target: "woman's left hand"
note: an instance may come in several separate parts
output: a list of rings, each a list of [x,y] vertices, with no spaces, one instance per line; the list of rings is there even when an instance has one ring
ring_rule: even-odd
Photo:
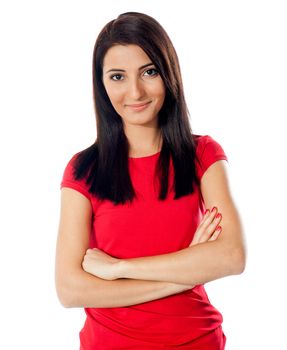
[[[93,275],[101,278],[107,280],[114,280],[118,278],[117,273],[118,261],[119,263],[120,259],[115,258],[107,254],[99,249],[96,248],[92,249],[87,250],[82,263],[82,266],[85,271]]]

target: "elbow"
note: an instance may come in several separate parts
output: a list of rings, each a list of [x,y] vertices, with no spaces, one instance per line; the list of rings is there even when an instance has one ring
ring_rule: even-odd
[[[232,254],[230,267],[231,265],[232,269],[232,274],[234,275],[238,275],[243,273],[245,269],[246,265],[246,254],[243,248],[235,248]]]
[[[60,298],[59,296],[59,300],[61,304],[64,308],[73,308],[77,306],[73,303],[72,299],[68,296],[64,296]]]
[[[60,278],[58,275],[56,278],[55,284],[57,296],[60,303],[63,307],[67,308],[71,308],[76,307],[78,306],[75,301],[75,292],[74,287],[70,284],[72,284],[70,279],[66,278]]]
[[[56,288],[58,299],[61,305],[66,308],[70,308],[75,307],[73,297],[71,291],[63,286],[58,286]]]

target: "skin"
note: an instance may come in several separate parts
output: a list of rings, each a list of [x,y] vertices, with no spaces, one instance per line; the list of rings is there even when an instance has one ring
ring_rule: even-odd
[[[154,256],[126,259],[116,259],[97,249],[88,249],[83,261],[83,268],[89,273],[100,276],[105,279],[128,278],[136,278],[157,281],[162,281],[194,285],[206,283],[219,278],[242,273],[245,267],[245,248],[242,225],[228,186],[227,167],[226,162],[221,160],[212,164],[203,175],[200,185],[205,205],[210,208],[217,206],[215,210],[205,216],[199,226],[195,234],[193,241],[189,247],[172,253]],[[215,232],[215,224],[219,224],[220,220],[221,233],[210,239],[209,235]],[[219,207],[221,216],[222,217],[216,218]]]
[[[59,299],[62,305],[67,308],[82,307],[101,308],[122,307],[139,304],[182,292],[192,289],[194,285],[136,279],[120,278],[111,281],[100,278],[85,271],[82,265],[84,256],[89,246],[89,242],[90,226],[92,214],[92,209],[90,201],[78,191],[64,187],[61,191],[61,209],[56,252],[55,276],[56,288]],[[203,242],[209,239],[216,239],[219,234],[213,235],[212,231],[215,227],[210,224],[198,233],[195,243]]]
[[[157,116],[163,104],[165,97],[165,87],[162,79],[151,60],[141,48],[135,45],[116,45],[109,49],[104,57],[103,66],[103,83],[107,93],[114,108],[122,119],[125,133],[129,141],[131,157],[139,157],[149,155],[155,153],[160,150],[162,139],[157,124],[158,120]],[[151,101],[147,109],[139,112],[133,110],[128,106],[131,104],[138,104]],[[152,64],[142,69],[139,68],[150,63]],[[118,69],[115,71],[109,72],[112,69]]]
[[[194,244],[187,248],[177,252],[157,256],[128,259],[117,259],[96,248],[87,250],[83,263],[84,270],[103,279],[113,280],[119,278],[129,278],[192,284],[205,283],[225,276],[240,273],[244,270],[245,262],[245,249],[241,222],[229,189],[226,161],[217,161],[207,170],[202,179],[200,185],[206,207],[218,206],[225,219],[223,223],[223,232],[218,240],[208,240],[203,244],[198,245]],[[150,62],[149,58],[142,49],[134,45],[123,46],[118,44],[108,51],[104,60],[104,74],[103,82],[112,103],[114,107],[123,120],[129,141],[133,152],[140,153],[143,148],[143,141],[151,149],[157,133],[157,114],[163,104],[165,93],[163,82],[159,75],[146,77],[146,68],[142,71],[137,68]],[[126,105],[152,100],[151,108],[139,113],[135,113]],[[109,72],[109,70],[116,67],[125,70],[125,72]],[[215,212],[210,214],[209,220],[215,219],[218,208]],[[194,243],[202,243],[195,240],[201,234],[196,231]],[[204,233],[202,237],[208,237],[208,233]],[[148,69],[155,67],[151,65]],[[117,75],[111,77],[112,73]]]
[[[122,264],[121,261],[143,261],[140,259],[118,259],[111,256],[100,250],[100,249],[95,248],[93,249],[88,249],[84,258],[82,266],[85,271],[102,278],[108,280],[113,280],[124,277],[129,273],[125,273],[128,269],[125,270],[125,265]],[[218,213],[216,207],[211,211],[208,209],[202,219],[196,231],[192,241],[189,246],[190,247],[195,246],[196,244],[215,241],[218,237],[222,229],[219,224],[222,218],[222,214]],[[154,261],[154,257],[152,257],[151,262],[152,264]],[[170,256],[173,254],[165,254]]]
[[[98,249],[89,249],[89,239],[92,210],[90,201],[80,193],[70,188],[61,188],[61,210],[56,253],[55,276],[56,288],[61,304],[66,307],[120,307],[137,304],[157,299],[191,289],[196,285],[229,275],[241,273],[245,265],[245,249],[241,222],[228,185],[227,165],[226,161],[217,161],[209,167],[202,177],[200,187],[206,208],[217,207],[215,211],[207,213],[202,220],[189,247],[177,252],[157,256],[128,259],[117,259]],[[111,102],[123,121],[130,148],[130,157],[140,157],[152,154],[160,150],[162,140],[157,125],[157,116],[165,98],[165,90],[161,77],[151,70],[154,66],[138,69],[143,65],[150,63],[150,59],[141,48],[134,45],[123,46],[118,45],[111,48],[105,55],[103,69],[103,82]],[[126,105],[140,103],[144,101],[152,101],[147,109],[140,112],[133,111]],[[113,68],[125,70],[123,72],[106,72]],[[223,215],[219,218],[215,218],[218,211]],[[115,80],[111,80],[111,75],[116,75]],[[220,222],[221,229],[216,230]]]

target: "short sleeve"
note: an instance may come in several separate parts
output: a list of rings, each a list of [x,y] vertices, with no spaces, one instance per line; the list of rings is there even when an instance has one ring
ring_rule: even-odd
[[[79,192],[89,199],[90,200],[91,200],[91,196],[88,190],[88,188],[86,184],[84,179],[78,180],[75,179],[73,174],[74,168],[73,164],[75,160],[78,153],[77,153],[70,159],[64,170],[64,171],[60,185],[60,190],[64,187],[72,188],[73,189]]]
[[[206,170],[215,162],[219,160],[224,160],[229,161],[221,145],[211,137],[208,135],[204,135],[202,136],[198,136],[196,142],[197,172],[199,179],[201,179]]]

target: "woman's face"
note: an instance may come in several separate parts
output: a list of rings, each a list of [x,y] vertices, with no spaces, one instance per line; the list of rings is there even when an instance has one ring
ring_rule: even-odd
[[[145,52],[138,45],[115,45],[106,52],[103,63],[103,81],[106,91],[115,110],[121,117],[125,126],[130,124],[134,125],[157,126],[157,116],[163,104],[165,96],[165,87],[162,79],[155,66]],[[130,105],[142,105],[146,104],[145,106],[133,107]]]

